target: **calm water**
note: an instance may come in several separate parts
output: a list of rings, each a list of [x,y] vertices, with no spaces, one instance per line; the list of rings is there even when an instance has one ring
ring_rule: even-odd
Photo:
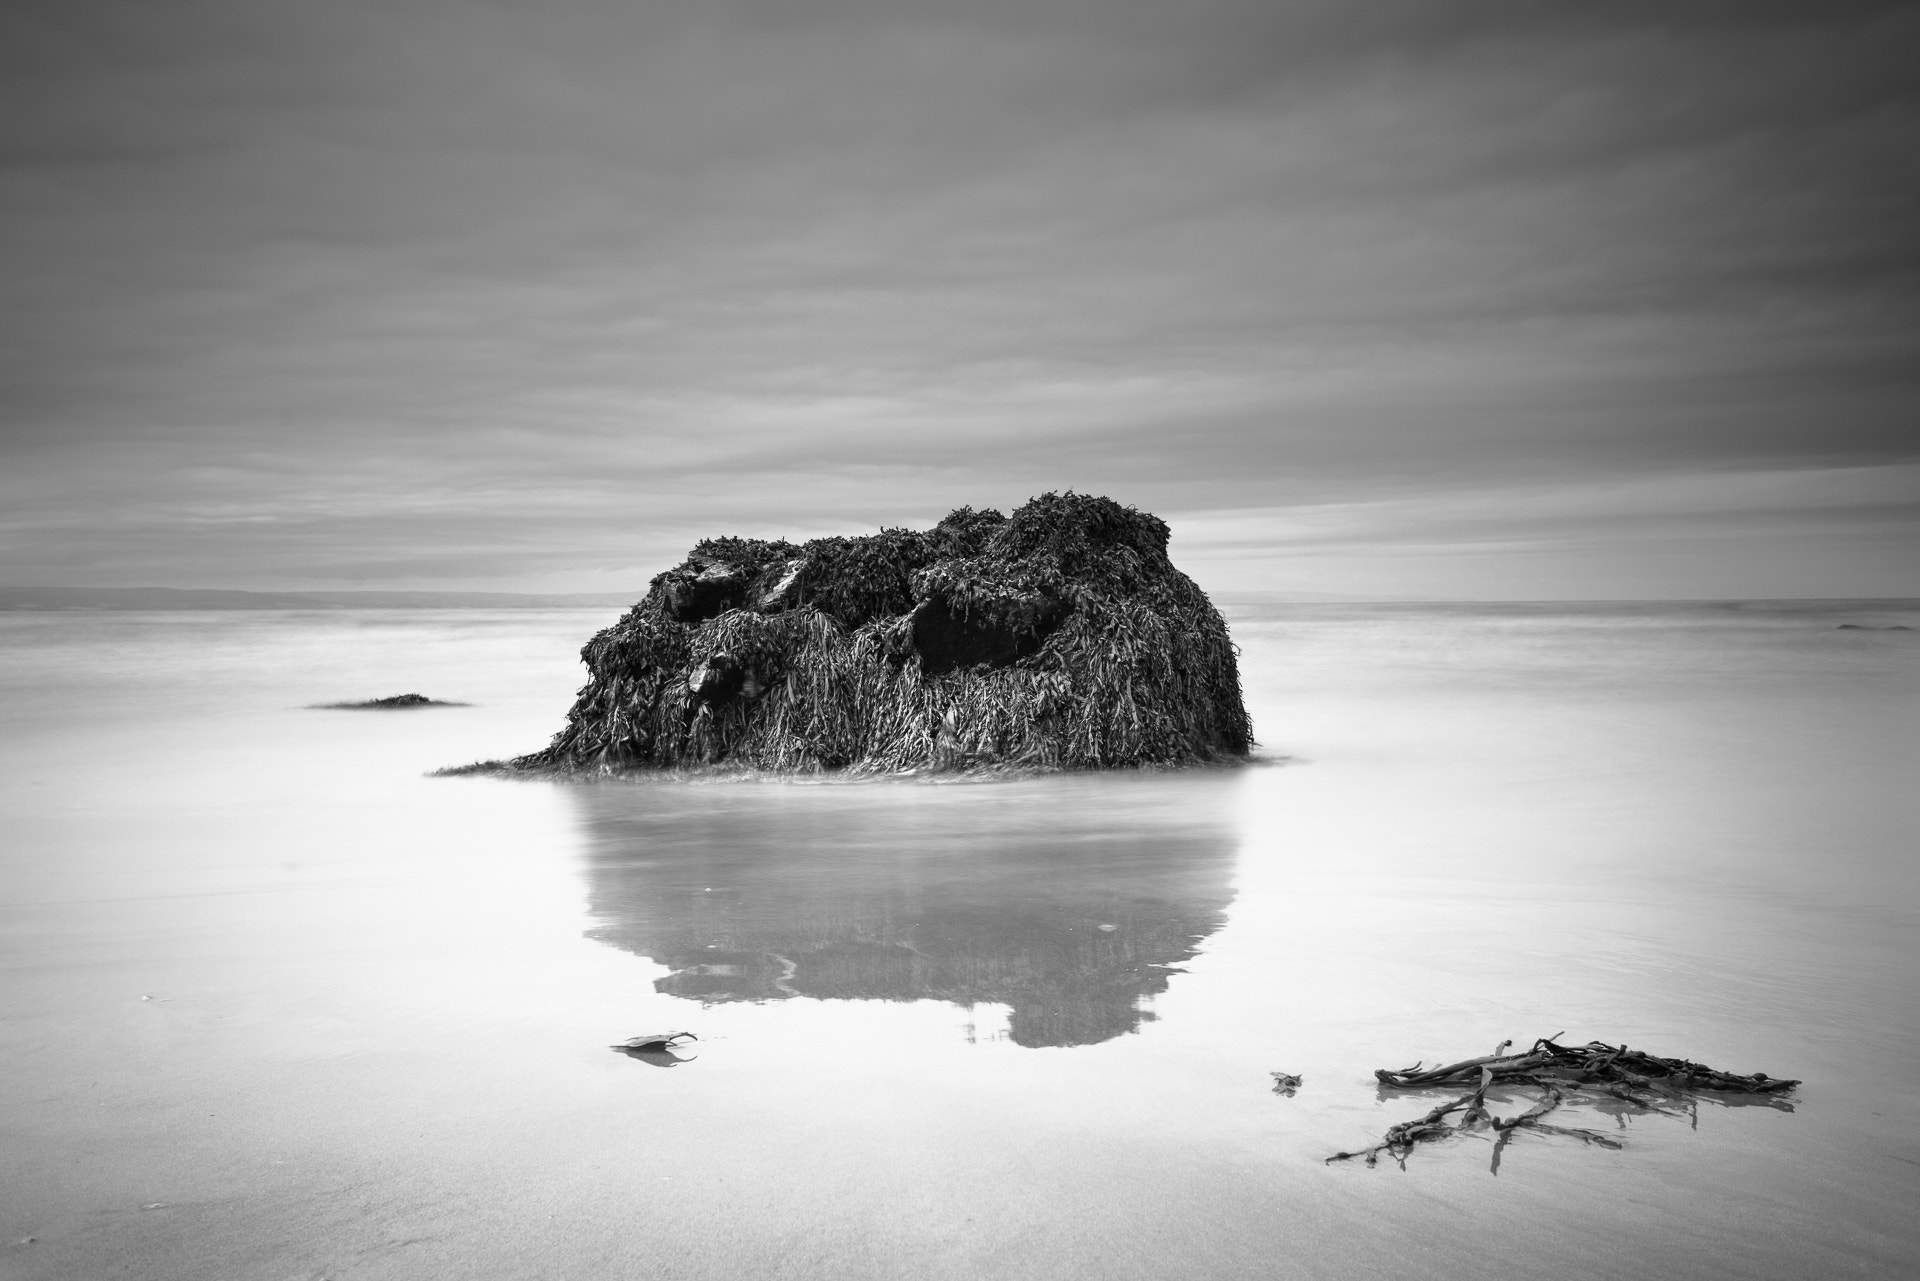
[[[1267,765],[1238,771],[940,785],[541,783],[424,777],[433,767],[533,748],[559,726],[596,613],[0,614],[0,1274],[22,1277],[1376,1277],[1892,1276],[1920,1266],[1920,788],[1920,631],[1837,630],[1840,623],[1920,625],[1920,606],[1291,606],[1228,602]],[[1430,1105],[1377,1094],[1370,1073],[1560,1031],[1807,1081],[1795,1110],[1702,1106],[1698,1118],[1588,1116],[1626,1140],[1620,1152],[1522,1134],[1493,1175],[1481,1138],[1420,1150],[1404,1170],[1321,1163]],[[417,691],[474,706],[390,714],[307,710],[306,704]],[[683,1063],[624,1058],[610,1043],[673,1028],[698,1034]],[[1271,1070],[1305,1076],[1295,1098],[1270,1092]]]

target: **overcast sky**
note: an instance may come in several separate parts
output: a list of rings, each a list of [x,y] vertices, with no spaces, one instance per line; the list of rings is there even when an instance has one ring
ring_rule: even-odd
[[[1009,508],[1048,488],[1102,492],[1168,518],[1178,561],[1209,587],[1477,597],[1920,595],[1920,16],[1901,4],[1293,0],[767,0],[763,3],[425,0],[11,0],[0,29],[0,583],[635,590],[701,534],[815,535],[930,523],[959,503]]]

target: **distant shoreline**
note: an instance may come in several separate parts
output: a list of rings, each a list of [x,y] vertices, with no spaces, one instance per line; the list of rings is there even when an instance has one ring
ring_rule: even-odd
[[[227,589],[47,587],[0,587],[0,612],[199,612],[297,610],[335,611],[379,609],[628,609],[646,593],[644,585],[629,592],[569,593],[533,593],[438,591],[258,591]],[[1395,598],[1296,591],[1222,590],[1209,593],[1217,605],[1282,604],[1309,606],[1467,606],[1500,607],[1763,606],[1908,607],[1920,601],[1917,597],[1752,598],[1487,599],[1412,597]]]
[[[300,591],[270,592],[218,589],[25,587],[0,587],[0,611],[191,611],[409,609],[489,609],[628,608],[645,593],[644,585],[630,593],[581,593],[551,594],[439,591]]]

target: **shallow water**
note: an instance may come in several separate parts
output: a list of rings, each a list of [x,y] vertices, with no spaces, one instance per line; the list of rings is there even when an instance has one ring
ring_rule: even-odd
[[[559,726],[596,613],[0,614],[0,1272],[16,1277],[654,1277],[1613,1276],[1895,1275],[1920,1265],[1919,915],[1920,632],[1836,630],[1842,622],[1920,625],[1916,605],[1622,606],[1306,606],[1227,601],[1267,765],[1241,770],[951,784],[575,784],[425,777],[434,766],[527,750]],[[1321,1162],[1431,1105],[1377,1092],[1371,1069],[1466,1056],[1558,1031],[1805,1081],[1793,1110],[1703,1105],[1696,1119],[1587,1114],[1626,1141],[1618,1152],[1523,1133],[1493,1173],[1484,1139],[1422,1149],[1402,1169]],[[416,691],[473,705],[387,713],[310,710],[306,705]],[[681,1064],[609,1052],[636,1032],[694,1031]],[[1305,1077],[1294,1098],[1270,1092],[1272,1070]]]

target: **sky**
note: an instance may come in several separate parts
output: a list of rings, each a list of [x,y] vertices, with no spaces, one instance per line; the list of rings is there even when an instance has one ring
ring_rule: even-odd
[[[1049,489],[1104,493],[1169,520],[1175,560],[1209,589],[1477,599],[1920,595],[1920,10],[1886,2],[1441,0],[779,0],[666,4],[604,0],[10,0],[0,30],[0,584],[636,592],[703,535],[811,536],[930,524],[956,505],[1009,509]]]

